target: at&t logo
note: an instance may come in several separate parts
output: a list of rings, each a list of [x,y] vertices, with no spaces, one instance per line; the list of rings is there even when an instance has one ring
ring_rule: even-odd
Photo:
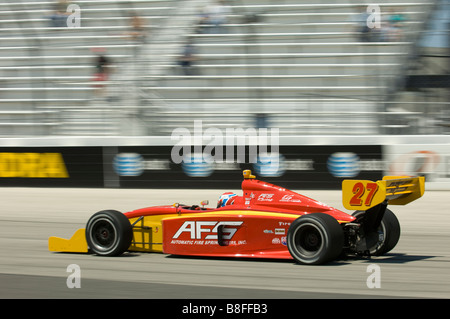
[[[360,171],[360,167],[359,158],[355,153],[349,152],[338,152],[334,153],[328,158],[327,165],[329,171],[333,176],[343,178],[349,178],[354,177],[358,175]]]

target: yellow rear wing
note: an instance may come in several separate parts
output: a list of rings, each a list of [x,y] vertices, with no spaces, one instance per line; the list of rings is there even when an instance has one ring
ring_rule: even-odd
[[[395,176],[385,176],[383,179],[375,182],[367,180],[344,180],[342,184],[343,204],[346,209],[353,210],[367,210],[387,200],[389,205],[405,205],[423,196],[425,189],[425,177]]]

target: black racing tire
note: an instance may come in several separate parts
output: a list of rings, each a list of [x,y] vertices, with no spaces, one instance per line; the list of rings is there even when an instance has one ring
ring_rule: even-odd
[[[89,249],[94,253],[100,256],[116,256],[120,255],[130,247],[133,236],[132,227],[127,217],[120,212],[112,210],[105,210],[96,213],[88,220],[85,233]]]
[[[391,210],[387,209],[384,214],[380,225],[374,235],[378,237],[378,241],[370,247],[368,249],[371,255],[376,256],[380,256],[385,254],[392,250],[397,244],[399,240],[401,233],[401,229],[400,224],[397,218]],[[359,219],[365,212],[363,211],[356,211],[351,215]]]
[[[323,213],[314,213],[301,216],[294,221],[290,226],[287,235],[287,247],[292,257],[300,264],[313,265],[323,264],[334,260],[342,253],[344,242],[344,233],[342,228],[338,221],[330,215]]]

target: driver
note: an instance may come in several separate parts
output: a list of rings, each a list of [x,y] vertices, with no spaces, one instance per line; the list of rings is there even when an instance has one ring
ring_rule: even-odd
[[[229,205],[233,205],[237,195],[235,193],[231,192],[227,192],[225,193],[224,193],[220,196],[218,201],[217,208],[223,207]]]

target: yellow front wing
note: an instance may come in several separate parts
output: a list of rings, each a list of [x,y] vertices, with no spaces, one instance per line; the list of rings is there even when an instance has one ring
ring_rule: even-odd
[[[49,251],[58,252],[65,252],[84,253],[88,253],[88,246],[85,237],[85,229],[78,229],[70,239],[66,239],[57,237],[50,237],[48,241],[48,245]]]

